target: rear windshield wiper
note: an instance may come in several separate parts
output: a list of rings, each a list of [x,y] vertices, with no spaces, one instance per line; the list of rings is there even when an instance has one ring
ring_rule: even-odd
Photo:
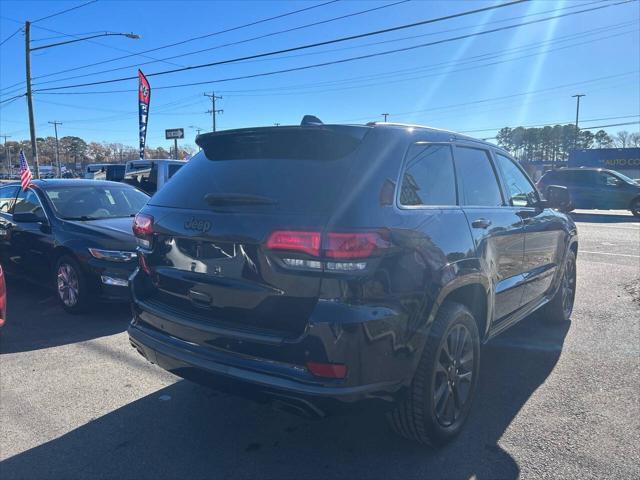
[[[277,201],[271,198],[262,196],[247,194],[216,193],[215,193],[209,193],[204,196],[205,201],[211,206],[231,206],[254,205],[274,205],[278,203]]]

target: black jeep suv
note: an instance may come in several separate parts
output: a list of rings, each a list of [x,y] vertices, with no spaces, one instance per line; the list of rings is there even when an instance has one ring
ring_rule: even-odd
[[[287,410],[318,416],[347,406],[386,405],[391,425],[400,434],[424,443],[442,443],[459,432],[468,415],[478,380],[482,344],[539,308],[550,321],[568,321],[575,293],[577,238],[574,222],[558,210],[569,204],[566,189],[552,186],[543,200],[523,170],[503,151],[493,145],[445,131],[413,126],[390,124],[347,126],[303,122],[301,126],[241,129],[201,135],[196,141],[203,150],[187,163],[166,187],[155,194],[135,220],[139,267],[132,278],[133,318],[129,330],[131,343],[145,358],[180,376],[258,399],[268,399]]]

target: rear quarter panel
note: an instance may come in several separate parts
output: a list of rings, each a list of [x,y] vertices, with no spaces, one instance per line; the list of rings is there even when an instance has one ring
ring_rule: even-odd
[[[359,162],[349,174],[351,188],[343,193],[343,197],[327,227],[328,232],[355,229],[385,229],[393,246],[386,255],[372,263],[373,268],[363,276],[324,276],[321,286],[320,302],[330,302],[336,309],[340,304],[345,307],[366,306],[369,313],[368,319],[360,324],[367,342],[360,350],[370,352],[363,360],[369,363],[358,370],[365,375],[370,371],[379,380],[380,371],[391,379],[404,378],[409,381],[418,362],[433,318],[432,312],[444,292],[470,281],[479,281],[479,263],[474,260],[475,250],[465,215],[459,207],[420,207],[400,208],[393,199],[385,198],[385,184],[398,185],[402,163],[408,147],[416,141],[425,139],[415,134],[379,131],[368,140],[360,155]],[[316,317],[315,321],[336,321],[330,317],[324,319]],[[364,383],[375,379],[361,378]]]

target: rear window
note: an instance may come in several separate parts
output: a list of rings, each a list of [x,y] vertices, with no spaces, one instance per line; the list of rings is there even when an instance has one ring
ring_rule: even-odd
[[[278,211],[292,213],[324,213],[330,210],[338,198],[363,137],[369,129],[365,127],[326,127],[284,127],[237,131],[200,136],[197,141],[202,150],[181,168],[181,173],[156,194],[150,203],[157,206],[238,211]],[[213,195],[217,199],[214,206],[210,200]],[[230,201],[225,204],[227,194]]]

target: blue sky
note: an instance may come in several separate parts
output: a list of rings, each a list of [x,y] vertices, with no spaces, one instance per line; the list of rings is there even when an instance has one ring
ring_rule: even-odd
[[[640,113],[640,7],[637,1],[615,6],[613,2],[545,0],[525,3],[419,27],[282,55],[149,78],[152,94],[147,145],[168,146],[163,129],[184,127],[190,144],[196,132],[189,126],[211,129],[210,102],[202,93],[215,90],[224,113],[218,117],[218,129],[262,125],[298,123],[304,114],[315,114],[326,123],[380,121],[382,112],[389,112],[391,121],[423,124],[464,132],[480,138],[493,137],[499,127],[572,122],[575,114],[574,92],[588,95],[581,100],[581,127],[638,121]],[[135,75],[139,64],[146,74],[296,46],[433,18],[500,3],[481,1],[409,1],[365,14],[226,47],[222,45],[392,3],[377,1],[340,1],[280,19],[145,54],[44,78],[37,77],[146,50],[322,3],[295,1],[179,1],[101,1],[33,24],[33,46],[70,39],[59,35],[80,35],[97,32],[134,32],[142,38],[109,37],[32,52],[33,90]],[[88,140],[137,145],[137,119],[136,80],[56,91],[63,94],[34,94],[37,136],[54,135],[50,120],[63,121],[59,135],[76,135]],[[292,68],[432,42],[608,4],[607,8],[502,31],[347,63],[270,76],[180,88],[158,88],[183,83],[208,81]],[[81,1],[0,1],[0,42],[16,31],[25,19],[33,20],[85,3]],[[0,101],[24,92],[24,37],[20,32],[0,46]],[[25,99],[0,105],[0,132],[16,139],[29,138]],[[637,131],[638,124],[606,129]],[[116,90],[130,90],[117,93],[95,93]],[[184,55],[203,48],[210,51]]]

